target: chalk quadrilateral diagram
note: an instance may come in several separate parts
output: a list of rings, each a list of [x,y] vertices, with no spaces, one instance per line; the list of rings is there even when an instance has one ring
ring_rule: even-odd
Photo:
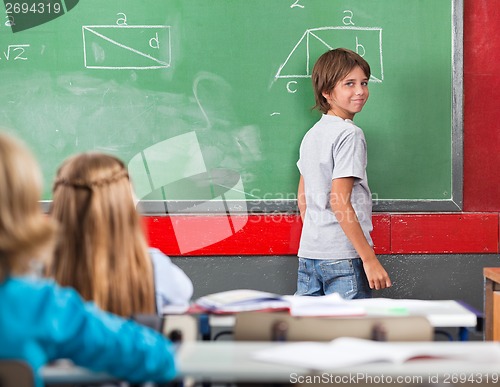
[[[96,25],[92,26],[82,26],[84,57],[84,66],[89,69],[97,69],[120,70],[125,69],[144,70],[169,68],[171,63],[171,47],[170,26],[148,25],[126,26],[112,25]]]
[[[357,52],[367,60],[370,65],[372,74],[370,80],[373,82],[382,82],[384,78],[383,65],[382,40],[382,28],[375,27],[336,26],[338,27],[323,27],[306,30],[275,75],[275,79],[284,78],[310,78],[313,66],[319,56],[328,50],[340,47],[345,47]]]

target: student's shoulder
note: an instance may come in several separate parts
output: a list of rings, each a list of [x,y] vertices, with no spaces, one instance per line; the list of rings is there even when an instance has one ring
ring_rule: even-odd
[[[55,319],[66,318],[77,323],[82,315],[86,313],[83,300],[78,293],[72,288],[61,287],[53,281],[49,279],[43,279],[20,276],[11,278],[3,285],[2,293],[13,304],[23,305],[23,310],[13,311],[13,313],[17,313],[25,319],[29,319],[36,315],[41,327],[46,327]]]
[[[148,253],[154,265],[170,264],[171,262],[170,258],[160,250],[158,248],[150,247],[148,249]]]
[[[356,126],[352,120],[345,120],[339,117],[330,115],[323,115],[315,124],[312,129],[321,130],[326,128],[331,131],[340,131],[338,132],[360,130],[360,128]]]
[[[148,252],[150,256],[156,258],[162,257],[167,257],[167,258],[169,257],[160,250],[160,249],[153,247],[148,247]]]
[[[8,278],[6,285],[12,290],[24,292],[51,292],[57,286],[53,280],[47,279],[28,276],[16,276]]]
[[[364,139],[364,133],[362,129],[358,126],[351,120],[341,120],[337,125],[336,129],[338,137],[345,138],[360,139]]]
[[[307,132],[304,138],[310,138],[323,139],[326,141],[332,141],[334,142],[346,137],[353,137],[363,135],[363,131],[350,120],[344,120],[335,116],[323,115],[320,120],[316,122],[314,126]]]
[[[357,124],[350,120],[346,120],[346,123],[347,127],[355,133],[358,134],[362,134],[364,133],[362,129]]]
[[[36,302],[42,300],[45,302],[63,302],[72,299],[79,299],[80,297],[74,289],[62,287],[50,279],[27,277],[22,276],[18,277],[11,277],[8,281],[7,285],[10,293],[13,294],[27,302]]]

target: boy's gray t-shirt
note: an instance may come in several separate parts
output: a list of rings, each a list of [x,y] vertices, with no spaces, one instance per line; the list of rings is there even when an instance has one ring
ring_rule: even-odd
[[[340,259],[359,258],[358,254],[349,240],[344,233],[330,206],[330,196],[332,180],[336,178],[349,177],[355,178],[351,197],[351,201],[366,239],[373,246],[370,234],[372,230],[372,202],[366,174],[367,156],[367,148],[363,131],[350,120],[344,120],[339,117],[330,115],[323,115],[319,121],[305,134],[300,147],[300,155],[297,165],[303,178],[307,205],[303,225],[298,254],[300,258],[325,259]]]

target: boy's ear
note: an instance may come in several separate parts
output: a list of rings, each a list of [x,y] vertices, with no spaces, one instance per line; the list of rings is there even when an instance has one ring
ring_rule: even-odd
[[[328,100],[328,99],[330,96],[330,92],[328,91],[323,91],[322,94],[324,98]]]

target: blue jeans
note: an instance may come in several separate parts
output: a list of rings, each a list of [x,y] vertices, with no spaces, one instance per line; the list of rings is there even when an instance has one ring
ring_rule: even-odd
[[[299,257],[299,263],[296,295],[302,295],[319,296],[337,292],[343,299],[372,298],[372,293],[363,266],[362,260],[359,258],[354,259],[326,260],[302,258]]]

